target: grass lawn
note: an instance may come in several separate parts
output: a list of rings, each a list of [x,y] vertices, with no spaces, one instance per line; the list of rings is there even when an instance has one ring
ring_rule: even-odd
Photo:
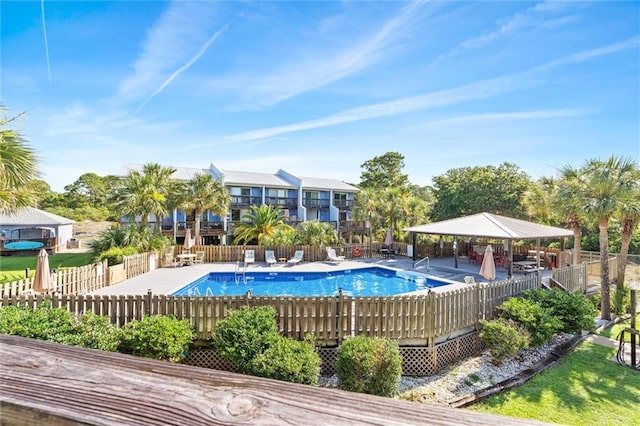
[[[614,349],[583,341],[571,354],[564,357],[555,367],[540,374],[522,386],[487,399],[467,408],[469,409],[514,417],[568,425],[596,425],[600,426],[640,424],[640,372],[608,360],[616,353]]]
[[[4,256],[0,258],[0,283],[11,282],[25,278],[25,269],[30,268],[30,277],[34,274],[37,261],[37,256]],[[57,269],[61,267],[74,267],[86,265],[92,263],[93,253],[70,253],[54,254],[49,256],[49,265],[51,269]]]
[[[626,320],[619,323],[615,324],[611,327],[603,330],[598,334],[617,340],[620,332],[625,328],[630,327],[631,323],[630,318],[626,319]],[[640,313],[636,317],[636,328],[640,327]],[[629,333],[625,333],[625,341],[630,343],[630,337],[631,337]]]

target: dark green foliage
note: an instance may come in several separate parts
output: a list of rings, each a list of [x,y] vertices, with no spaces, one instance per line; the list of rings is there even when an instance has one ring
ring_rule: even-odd
[[[75,319],[72,314],[63,308],[52,308],[50,303],[44,303],[35,310],[28,307],[6,306],[0,307],[0,334],[14,335],[72,345],[109,351],[115,351],[118,345],[120,337],[120,332],[114,325],[110,324],[107,317],[98,316],[92,313],[87,313],[79,320]]]
[[[120,330],[114,325],[110,323],[108,317],[97,315],[91,312],[86,312],[79,321],[74,324],[74,333],[70,339],[65,343],[83,347],[97,349],[105,351],[115,352],[120,344],[121,334]]]
[[[480,338],[485,346],[488,347],[492,356],[492,362],[497,365],[500,364],[505,357],[512,355],[528,346],[530,334],[517,323],[514,321],[502,319],[491,321],[482,320],[482,330],[480,333]]]
[[[530,300],[522,298],[512,298],[502,303],[498,308],[499,316],[501,318],[515,321],[522,325],[530,334],[531,338],[530,345],[533,347],[538,347],[547,342],[557,332],[562,331],[563,325],[561,320],[553,316],[550,311],[537,304]]]
[[[322,362],[312,343],[305,341],[299,341],[279,336],[266,350],[255,357],[252,362],[252,374],[259,376],[292,382],[313,385],[317,384]]]
[[[133,255],[139,252],[133,247],[113,247],[101,253],[97,258],[98,261],[107,260],[109,266],[123,263],[123,257]]]
[[[232,310],[226,318],[218,322],[214,333],[213,342],[216,349],[223,358],[233,362],[240,371],[247,374],[252,374],[253,360],[273,344],[279,337],[275,323],[276,313],[275,308],[268,306],[263,306],[250,309],[246,307],[240,310]]]
[[[630,289],[623,285],[623,288],[614,290],[611,299],[611,303],[612,311],[621,316],[627,313],[631,305]]]
[[[118,348],[119,352],[150,358],[180,362],[184,356],[194,335],[192,327],[188,320],[179,320],[173,317],[165,316],[148,316],[139,321],[135,320],[125,325],[122,329],[122,340]]]
[[[536,289],[525,292],[524,297],[545,309],[552,315],[562,321],[563,325],[560,331],[575,334],[579,334],[584,330],[593,331],[595,328],[594,319],[596,315],[596,311],[591,301],[585,297],[580,293],[570,293],[561,291],[557,289],[548,290],[546,289]]]
[[[213,343],[218,352],[225,360],[232,361],[242,373],[299,383],[310,384],[316,384],[319,376],[321,361],[319,355],[315,352],[313,341],[309,340],[302,342],[284,338],[278,334],[276,323],[276,310],[270,306],[263,306],[250,309],[232,310],[226,318],[218,322],[214,335]]]
[[[372,338],[365,336],[357,336],[346,339],[339,348],[336,363],[336,371],[338,378],[338,386],[345,390],[382,396],[391,396],[396,392],[402,372],[402,360],[397,343],[386,339]]]

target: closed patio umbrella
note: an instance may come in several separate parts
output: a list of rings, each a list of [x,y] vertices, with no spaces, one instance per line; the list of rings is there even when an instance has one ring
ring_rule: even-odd
[[[190,251],[190,250],[193,246],[193,241],[191,238],[191,232],[189,228],[186,229],[186,230],[184,242],[183,246],[185,250]]]
[[[490,281],[495,279],[496,275],[495,265],[493,255],[493,249],[491,245],[487,245],[481,267],[479,273],[486,279],[490,280]]]
[[[49,291],[51,287],[50,274],[48,255],[47,251],[45,249],[41,249],[38,255],[37,262],[33,284],[33,290],[40,293],[44,293]]]

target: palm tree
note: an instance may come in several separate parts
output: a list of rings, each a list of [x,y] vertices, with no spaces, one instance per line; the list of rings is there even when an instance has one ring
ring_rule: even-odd
[[[277,229],[284,228],[292,228],[284,222],[284,218],[281,208],[269,205],[265,205],[257,206],[253,205],[250,212],[244,218],[243,222],[238,225],[234,232],[234,243],[239,244],[247,244],[248,242],[257,241],[260,246],[267,242],[269,236]]]
[[[554,178],[542,177],[523,193],[521,202],[525,208],[527,215],[544,224],[551,225],[554,221],[554,209],[552,203],[554,195],[556,191],[556,184]]]
[[[194,239],[199,242],[201,217],[202,213],[208,210],[217,215],[225,215],[229,209],[230,201],[230,197],[229,193],[220,182],[216,180],[209,174],[197,174],[192,179],[187,182],[183,207],[195,210]]]
[[[618,290],[622,291],[624,285],[627,260],[629,247],[633,233],[640,223],[640,176],[640,171],[636,171],[635,188],[628,192],[620,201],[621,243],[620,258],[618,264],[616,285]]]
[[[36,163],[37,158],[34,150],[29,146],[24,138],[16,131],[4,127],[22,115],[8,119],[5,114],[6,109],[0,104],[1,117],[0,115],[0,213],[9,214],[21,208],[34,205],[36,201],[35,193],[28,190],[30,181],[38,178]]]
[[[581,174],[581,170],[566,165],[561,171],[561,176],[556,186],[556,190],[553,194],[552,204],[572,231],[574,239],[573,255],[572,264],[576,265],[580,263],[581,257],[581,249],[582,225],[585,220],[585,216],[583,206],[583,189],[584,183]]]
[[[296,243],[302,245],[326,246],[338,243],[339,239],[335,230],[330,224],[316,221],[302,223],[296,230]]]
[[[142,171],[131,171],[123,180],[121,185],[116,192],[116,207],[122,215],[137,223],[139,217],[142,224],[147,225],[152,214],[155,218],[154,228],[159,231],[162,218],[168,214],[167,201],[172,185],[171,176],[176,170],[170,167],[165,167],[154,163],[150,163],[143,166]]]
[[[609,267],[608,263],[609,253],[608,228],[610,219],[620,210],[622,200],[626,199],[633,190],[637,188],[637,168],[635,162],[629,159],[611,157],[605,161],[595,159],[589,160],[582,169],[584,177],[582,189],[583,206],[586,213],[597,220],[599,229],[602,305],[602,319],[611,320],[610,301],[610,294]]]

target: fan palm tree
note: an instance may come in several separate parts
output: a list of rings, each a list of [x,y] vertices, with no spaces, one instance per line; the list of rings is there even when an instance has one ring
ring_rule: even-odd
[[[611,319],[610,300],[609,259],[609,248],[608,231],[610,219],[621,209],[622,201],[627,199],[632,191],[637,188],[637,167],[635,162],[629,159],[612,157],[606,160],[592,159],[583,166],[581,184],[579,190],[582,198],[583,208],[587,215],[597,220],[599,231],[602,307],[601,317],[607,320]]]
[[[28,190],[30,181],[38,178],[36,163],[37,158],[34,150],[29,146],[24,138],[16,131],[4,127],[22,115],[9,119],[5,115],[6,108],[0,105],[0,146],[0,213],[12,213],[21,208],[34,205],[36,201],[35,193]]]
[[[629,248],[633,232],[638,226],[640,222],[640,176],[640,171],[636,170],[635,189],[631,189],[620,201],[621,243],[620,258],[618,264],[616,285],[618,290],[623,290],[624,285],[627,260]]]
[[[149,221],[149,217],[153,215],[155,219],[154,227],[159,230],[162,218],[168,214],[167,201],[171,187],[171,177],[176,169],[169,167],[165,167],[155,163],[150,163],[143,166],[142,171],[131,171],[123,180],[121,186],[117,189],[115,199],[116,207],[122,215],[137,223],[139,217],[142,224],[147,225]]]
[[[561,171],[561,176],[556,186],[556,190],[553,194],[552,204],[572,231],[574,239],[573,256],[572,263],[575,265],[580,264],[582,231],[582,224],[586,221],[583,205],[583,194],[584,180],[581,174],[581,170],[566,165]]]
[[[221,215],[225,215],[229,209],[230,201],[230,197],[229,193],[220,182],[216,180],[209,174],[198,174],[186,183],[186,193],[183,206],[189,209],[194,209],[195,213],[194,236],[195,240],[199,242],[201,217],[203,212],[210,211],[214,214]]]
[[[296,243],[302,245],[326,246],[338,243],[339,239],[335,230],[330,224],[316,221],[302,223],[296,230]]]
[[[554,222],[554,209],[552,203],[554,194],[556,191],[556,184],[554,178],[542,177],[523,193],[521,201],[528,215],[539,222],[549,225]]]
[[[254,206],[254,205],[249,213],[244,217],[243,222],[238,225],[234,232],[234,243],[239,244],[246,244],[253,241],[257,241],[260,246],[267,242],[269,236],[273,233],[275,229],[286,228],[292,228],[284,222],[284,218],[281,208],[269,205]]]

